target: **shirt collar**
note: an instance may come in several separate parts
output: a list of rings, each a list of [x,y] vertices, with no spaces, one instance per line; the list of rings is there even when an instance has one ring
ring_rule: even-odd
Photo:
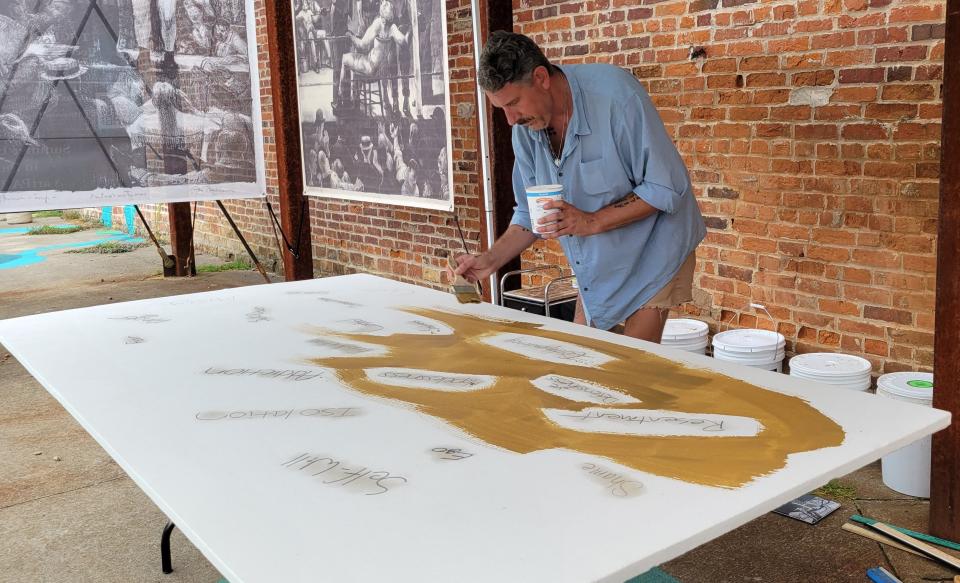
[[[568,82],[574,104],[572,116],[569,123],[568,132],[577,135],[590,135],[591,131],[586,113],[584,100],[581,87],[575,73],[569,66],[559,66]]]

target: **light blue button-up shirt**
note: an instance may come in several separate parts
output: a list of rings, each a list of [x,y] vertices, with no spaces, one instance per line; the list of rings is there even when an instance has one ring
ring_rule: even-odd
[[[569,236],[558,238],[577,279],[588,320],[599,329],[608,329],[621,322],[645,304],[675,276],[685,259],[704,238],[706,230],[685,166],[646,91],[634,77],[619,67],[600,64],[560,66],[570,86],[574,107],[566,133],[559,169],[555,164],[545,133],[514,125],[512,137],[515,156],[513,179],[516,202],[512,223],[532,230],[525,192],[527,185],[563,184],[563,200],[584,211],[595,212],[627,196],[631,191],[659,211],[623,227],[587,237]]]

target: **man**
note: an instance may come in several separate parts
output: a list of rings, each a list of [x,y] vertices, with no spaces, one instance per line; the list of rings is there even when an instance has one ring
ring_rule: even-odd
[[[409,43],[396,43],[394,50],[389,54],[392,66],[389,74],[393,77],[389,84],[391,105],[396,115],[402,114],[407,117],[411,117],[411,112],[409,107],[410,93],[411,48]],[[394,5],[396,24],[401,34],[407,34],[411,29],[412,22],[410,0],[395,0]],[[401,107],[400,100],[400,93],[398,89],[398,83],[403,96],[403,102]]]
[[[317,17],[317,3],[313,0],[298,1],[294,16],[297,33],[298,44],[300,48],[300,72],[304,73],[312,70],[319,71],[319,60],[317,39],[318,35],[315,26],[315,21]]]
[[[513,181],[517,204],[511,226],[489,250],[478,256],[460,255],[456,272],[474,281],[485,278],[536,241],[538,236],[559,241],[578,280],[580,291],[575,321],[607,330],[624,321],[624,334],[659,343],[669,309],[691,299],[696,247],[705,235],[705,228],[685,166],[643,87],[628,73],[614,66],[597,64],[558,67],[551,64],[532,40],[520,34],[498,31],[491,36],[481,54],[478,81],[494,107],[502,108],[513,129],[514,166]],[[532,226],[524,188],[540,184],[563,184],[563,200],[547,204],[557,213]]]

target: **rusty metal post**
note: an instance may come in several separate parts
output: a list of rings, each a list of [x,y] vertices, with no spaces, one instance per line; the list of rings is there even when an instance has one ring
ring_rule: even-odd
[[[930,514],[930,533],[943,538],[960,541],[960,0],[947,0],[946,32],[943,81],[943,116],[941,148],[940,195],[938,237],[935,348],[935,385],[933,406],[953,413],[953,421],[950,427],[934,435],[932,451]]]
[[[265,10],[273,118],[274,124],[281,227],[295,249],[283,251],[284,274],[287,281],[313,278],[312,246],[308,206],[303,193],[300,128],[292,6],[290,0],[265,0]]]

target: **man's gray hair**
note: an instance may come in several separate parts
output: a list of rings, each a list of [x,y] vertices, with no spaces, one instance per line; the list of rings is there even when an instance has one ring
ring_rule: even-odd
[[[534,70],[540,66],[546,67],[551,74],[554,68],[536,43],[528,37],[521,34],[505,31],[495,31],[488,39],[481,54],[478,75],[478,82],[482,90],[493,93],[499,91],[508,83],[529,81]]]

